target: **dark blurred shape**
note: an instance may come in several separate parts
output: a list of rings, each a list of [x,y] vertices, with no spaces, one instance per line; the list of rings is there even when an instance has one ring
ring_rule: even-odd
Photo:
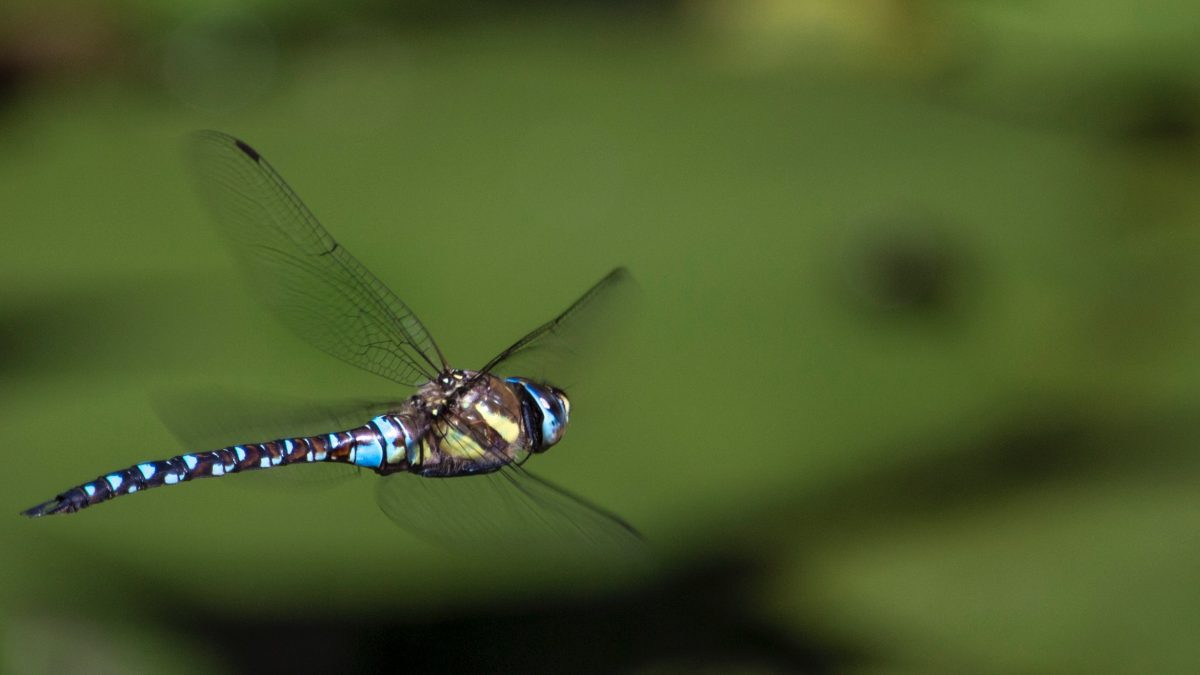
[[[985,119],[993,119],[1005,124],[1049,131],[1057,134],[1089,137],[1100,140],[1124,142],[1134,147],[1170,154],[1194,154],[1200,147],[1200,95],[1188,76],[1170,74],[1149,75],[1137,80],[1089,73],[1089,85],[1071,94],[1044,101],[1038,106],[1019,106],[1006,101],[990,101],[969,92],[972,77],[979,77],[965,68],[958,77],[939,80],[927,91],[943,104]]]
[[[21,85],[30,74],[28,68],[8,54],[0,53],[0,111],[11,105]]]
[[[892,466],[880,473],[864,473],[855,487],[845,486],[831,495],[830,507],[841,514],[860,513],[866,518],[874,518],[883,512],[899,517],[949,513],[956,509],[1006,498],[1023,490],[1050,482],[1074,479],[1101,466],[1098,460],[1104,452],[1093,431],[1098,421],[1047,402],[1047,410],[1036,414],[1029,411],[1016,412],[976,439],[931,453],[919,452],[921,459],[900,467]],[[808,504],[801,510],[812,512],[814,505]]]
[[[286,615],[210,614],[196,607],[163,606],[160,625],[190,636],[202,644],[221,645],[222,655],[233,673],[285,672],[290,673],[367,672],[372,673],[582,673],[681,672],[718,668],[720,672],[829,673],[856,662],[852,654],[835,646],[794,637],[753,616],[746,602],[760,573],[744,563],[720,563],[696,569],[646,587],[588,599],[545,600],[473,606],[435,616],[329,612],[317,608]],[[263,639],[229,639],[241,635]]]
[[[876,470],[860,472],[856,477],[767,510],[771,519],[794,541],[804,541],[819,550],[827,536],[841,537],[857,529],[877,529],[882,522],[927,521],[954,513],[1012,500],[1047,486],[1076,484],[1104,476],[1124,476],[1172,471],[1195,457],[1192,443],[1169,440],[1197,436],[1195,409],[1160,410],[1121,418],[1106,410],[1087,410],[1069,401],[1045,398],[1015,407],[987,429],[973,437],[914,452],[912,444],[897,447],[894,455],[915,457],[912,461],[880,464]]]
[[[667,20],[678,14],[679,0],[640,2],[629,0],[509,0],[502,2],[411,0],[390,3],[379,0],[353,0],[343,3],[309,3],[300,8],[284,4],[277,8],[230,4],[236,8],[181,13],[191,18],[180,20],[149,6],[77,0],[20,3],[20,7],[0,8],[0,109],[10,104],[23,88],[61,79],[81,80],[98,74],[157,79],[183,104],[209,114],[225,114],[253,104],[270,95],[280,83],[280,64],[290,62],[297,52],[326,44],[328,37],[353,35],[364,26],[386,30],[405,30],[436,25],[474,24],[489,20],[560,14],[565,17],[612,14],[643,20]],[[145,32],[148,26],[159,26],[165,17],[173,28],[165,37]],[[160,58],[141,58],[150,53]]]
[[[227,673],[403,673],[631,673],[753,672],[758,673],[835,673],[863,663],[865,656],[829,640],[797,636],[756,615],[754,603],[769,570],[741,559],[710,560],[635,586],[598,595],[557,599],[535,593],[520,600],[483,599],[473,604],[410,608],[398,601],[394,613],[315,604],[280,608],[269,603],[254,608],[234,602],[217,609],[170,582],[172,571],[150,577],[132,571],[125,560],[103,548],[59,544],[52,548],[38,544],[26,552],[59,574],[73,574],[97,593],[90,601],[123,606],[123,620],[147,626],[176,643],[176,648]],[[79,598],[52,599],[55,613],[71,609]],[[536,570],[505,570],[498,580],[508,575],[537,574]],[[86,611],[75,612],[82,620],[95,615]],[[136,612],[126,601],[138,597]]]
[[[96,281],[86,286],[51,289],[8,289],[11,293],[0,294],[0,375],[44,375],[67,370],[88,374],[109,368],[128,372],[142,366],[152,371],[170,364],[170,342],[174,333],[200,329],[201,323],[190,328],[187,314],[170,311],[181,304],[202,307],[213,304],[200,289],[177,280],[150,278],[140,281],[124,280]]]
[[[380,20],[410,25],[435,22],[474,21],[491,18],[532,16],[538,13],[568,12],[582,10],[612,12],[634,12],[643,16],[650,14],[666,15],[676,13],[683,2],[675,0],[506,0],[487,2],[476,0],[408,0],[404,2],[396,2],[388,0],[364,0],[361,14]]]
[[[9,105],[22,86],[44,80],[75,79],[120,66],[125,38],[119,29],[120,21],[118,16],[102,5],[86,2],[53,2],[27,3],[22,7],[0,12],[0,109]]]
[[[88,292],[81,289],[78,294],[72,293],[62,296],[51,294],[31,294],[5,298],[0,304],[0,371],[8,375],[24,373],[44,373],[62,368],[90,369],[95,364],[104,361],[100,356],[107,341],[104,325],[121,325],[133,318],[133,313],[121,311],[112,305],[104,291]],[[107,338],[116,339],[110,333]]]
[[[1130,142],[1169,151],[1195,150],[1200,132],[1200,98],[1193,88],[1173,79],[1150,78],[1129,90],[1128,109],[1119,117],[1116,134]]]
[[[959,311],[969,279],[967,272],[970,268],[964,250],[953,241],[949,234],[950,229],[936,219],[927,217],[899,217],[879,222],[864,230],[852,241],[845,265],[848,283],[856,303],[868,314],[879,317],[907,316],[924,318],[949,317]]]

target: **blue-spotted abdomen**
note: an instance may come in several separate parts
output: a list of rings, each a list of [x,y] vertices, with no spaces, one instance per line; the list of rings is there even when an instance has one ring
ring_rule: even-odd
[[[317,462],[333,462],[350,463],[383,472],[384,459],[396,460],[390,470],[400,470],[408,466],[403,461],[411,444],[408,431],[400,418],[386,415],[375,418],[365,425],[350,430],[309,437],[287,438],[261,443],[250,443],[209,451],[189,453],[162,460],[145,462],[103,475],[92,481],[72,488],[45,502],[23,512],[30,517],[73,512],[115,497],[165,485],[173,485],[198,478],[217,477],[244,471],[266,469],[293,464]]]

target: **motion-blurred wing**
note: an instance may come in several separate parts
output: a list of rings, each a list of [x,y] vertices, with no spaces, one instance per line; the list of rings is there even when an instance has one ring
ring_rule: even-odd
[[[385,513],[404,528],[425,539],[462,551],[497,553],[508,551],[533,551],[566,555],[599,554],[614,557],[643,551],[642,539],[635,529],[619,517],[507,461],[482,433],[450,417],[443,421],[459,434],[472,437],[474,447],[492,455],[491,467],[501,467],[489,473],[438,478],[408,474],[386,477],[378,483],[377,499]],[[448,432],[440,442],[454,444],[456,435]]]
[[[483,555],[498,553],[556,553],[565,557],[600,555],[610,558],[639,558],[646,554],[644,541],[635,529],[619,517],[515,465],[508,465],[493,473],[445,478],[426,478],[409,474],[387,476],[378,482],[377,499],[383,511],[400,526],[421,538],[459,552],[471,552]]]
[[[626,267],[618,267],[610,272],[559,315],[538,327],[496,356],[483,367],[480,372],[523,376],[565,387],[571,386],[574,372],[589,360],[587,352],[604,341],[626,323],[633,308],[637,285]]]
[[[606,560],[647,561],[647,547],[638,532],[620,517],[497,456],[498,470],[486,474],[437,478],[403,475],[390,476],[379,482],[377,499],[384,512],[402,527],[424,539],[458,550],[477,554],[510,551],[603,556]],[[565,385],[593,341],[603,340],[614,326],[626,317],[621,310],[636,287],[626,268],[614,269],[557,317],[532,331],[481,368],[480,373],[514,374]],[[488,440],[476,437],[478,445],[487,448]]]
[[[325,434],[359,426],[376,416],[399,407],[401,403],[358,400],[319,401],[246,391],[216,386],[200,386],[155,392],[151,400],[152,406],[164,424],[186,449],[198,451],[216,449],[235,444],[263,442],[276,439]]]
[[[323,351],[359,367],[403,384],[415,386],[434,377],[443,367],[437,347],[415,314],[344,248],[333,239],[273,168],[248,144],[222,133],[206,130],[195,135],[192,145],[200,191],[215,215],[219,228],[259,297],[292,331]]]
[[[352,400],[318,401],[239,391],[222,387],[210,386],[156,392],[152,397],[152,405],[159,418],[186,451],[212,450],[239,444],[263,442],[283,438],[318,435],[357,427],[376,416],[397,408],[399,403]],[[298,465],[296,470],[251,472],[254,481],[302,483],[306,485],[329,484],[358,475],[363,470],[348,464],[321,463]]]

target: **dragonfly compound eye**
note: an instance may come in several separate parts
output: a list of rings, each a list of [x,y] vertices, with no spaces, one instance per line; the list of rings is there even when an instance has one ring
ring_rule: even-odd
[[[542,452],[559,441],[565,432],[569,419],[569,403],[564,392],[553,387],[536,383],[523,378],[513,377],[506,380],[511,384],[519,385],[518,392],[522,399],[526,417],[526,424],[534,434],[533,452]]]
[[[536,387],[534,398],[542,414],[541,431],[543,448],[548,448],[560,440],[565,432],[568,422],[568,414],[569,406],[565,394],[551,387]]]

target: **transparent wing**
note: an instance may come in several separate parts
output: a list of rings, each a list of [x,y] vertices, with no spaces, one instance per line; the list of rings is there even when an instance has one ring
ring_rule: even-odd
[[[611,344],[610,335],[625,326],[633,308],[637,285],[626,267],[618,267],[611,271],[558,316],[538,327],[499,354],[480,369],[481,373],[493,372],[528,377],[566,387],[574,384],[572,375],[596,353],[598,345],[607,341]]]
[[[620,517],[548,481],[533,475],[518,464],[509,463],[476,432],[473,439],[492,456],[499,469],[489,473],[436,478],[408,474],[385,477],[377,486],[377,499],[384,512],[398,524],[422,538],[461,551],[496,553],[530,551],[574,556],[599,553],[610,557],[639,555],[645,550],[641,535]],[[448,423],[464,433],[472,433],[469,428],[450,419]]]
[[[429,478],[405,474],[386,477],[377,484],[377,499],[383,511],[397,524],[424,539],[453,549],[478,554],[484,552],[555,552],[571,556],[600,554],[607,559],[646,560],[648,551],[639,533],[620,517],[497,456],[502,468],[491,473],[440,478]],[[613,270],[558,316],[526,335],[486,364],[480,371],[513,374],[563,384],[581,360],[583,349],[620,321],[620,307],[637,287],[624,267]],[[476,437],[481,446],[487,447],[487,440]]]
[[[220,448],[239,443],[268,441],[280,438],[322,434],[362,425],[374,416],[399,407],[401,403],[359,400],[318,401],[269,393],[250,392],[217,386],[196,386],[191,388],[174,387],[168,390],[155,392],[151,398],[152,406],[164,424],[185,447],[196,450]]]
[[[546,480],[536,476],[519,466],[510,464],[492,473],[444,478],[426,478],[409,474],[397,474],[380,479],[377,488],[377,500],[384,513],[403,528],[423,539],[456,551],[479,554],[553,552],[570,557],[598,554],[608,557],[636,558],[646,555],[645,542],[636,530],[621,518]]]
[[[412,311],[344,248],[333,239],[273,168],[248,144],[222,133],[206,130],[195,135],[192,147],[200,193],[212,210],[220,230],[260,299],[292,331],[323,351],[352,364],[402,384],[415,386],[434,377],[444,366],[435,343]]]
[[[181,444],[183,450],[209,450],[245,443],[260,442],[282,438],[322,434],[356,427],[377,415],[396,408],[399,403],[355,400],[319,401],[240,391],[216,386],[198,386],[155,392],[151,398],[152,406],[162,422]],[[363,473],[359,468],[344,464],[316,464],[299,467],[295,470],[252,472],[255,481],[301,483],[305,485],[329,485]]]

